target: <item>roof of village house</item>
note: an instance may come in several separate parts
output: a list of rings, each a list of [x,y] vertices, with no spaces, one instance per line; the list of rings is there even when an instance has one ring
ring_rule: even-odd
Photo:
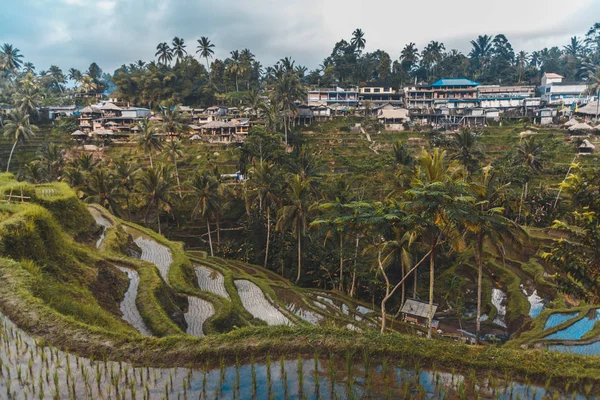
[[[599,110],[598,106],[598,101],[593,101],[595,102],[591,102],[584,106],[579,108],[577,112],[578,114],[595,115],[598,111]]]
[[[590,130],[594,129],[589,125],[586,123],[579,123],[575,125],[573,125],[568,129],[571,131]]]
[[[548,78],[554,79],[557,78],[564,78],[564,77],[558,74],[554,73],[548,73],[548,72],[543,75],[547,77]]]
[[[372,81],[368,82],[365,82],[360,85],[362,87],[393,87],[393,86],[390,82],[380,81]]]
[[[80,130],[78,130],[74,131],[71,135],[72,136],[87,136],[87,134],[86,134]]]
[[[102,106],[102,110],[106,110],[121,111],[121,108],[112,103],[108,102]]]
[[[379,111],[378,116],[379,119],[407,119],[409,115],[408,109],[404,109],[400,108],[402,109],[383,109]]]
[[[411,315],[423,318],[429,318],[430,312],[429,314],[430,308],[429,303],[414,299],[407,299],[402,309],[402,313]],[[432,308],[431,316],[435,315],[438,306],[434,304]]]
[[[79,112],[84,113],[101,113],[101,111],[98,107],[94,106],[89,106],[89,105],[85,107]]]
[[[578,124],[580,122],[573,118],[564,124],[565,127],[570,127]]]
[[[212,121],[202,126],[202,129],[211,129],[230,128],[235,128],[237,125],[235,123],[231,123],[219,121]]]
[[[594,149],[597,147],[594,145],[586,139],[585,139],[581,145],[578,147],[583,148],[587,148]]]
[[[471,86],[477,86],[480,84],[478,83],[468,79],[462,78],[453,79],[455,78],[451,79],[441,79],[431,85],[432,87],[455,86],[462,86],[466,87]]]

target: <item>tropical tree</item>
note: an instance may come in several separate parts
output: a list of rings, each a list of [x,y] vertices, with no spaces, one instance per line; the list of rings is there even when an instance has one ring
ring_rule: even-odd
[[[24,72],[29,73],[34,73],[35,71],[35,67],[33,63],[31,62],[26,62],[23,64],[23,68]]]
[[[148,153],[150,161],[150,166],[153,167],[153,161],[152,154],[158,151],[162,151],[163,145],[156,133],[156,128],[153,122],[147,119],[145,119],[138,122],[137,126],[139,130],[138,135],[138,147],[146,153]]]
[[[356,29],[353,33],[353,38],[352,36],[351,44],[358,52],[359,53],[364,49],[366,44],[366,40],[364,37],[364,32],[360,29]]]
[[[161,223],[160,216],[162,207],[170,205],[171,182],[170,171],[165,165],[159,165],[156,167],[152,167],[142,170],[139,176],[139,189],[140,193],[147,202],[147,207],[144,216],[144,223],[147,224],[147,220],[151,209],[155,207],[158,226],[158,232],[161,233]]]
[[[476,264],[478,269],[477,292],[476,338],[479,342],[481,323],[482,287],[483,270],[485,263],[485,257],[484,244],[488,248],[504,258],[505,252],[505,243],[511,243],[515,249],[521,246],[521,238],[526,236],[525,231],[515,223],[504,216],[504,209],[501,205],[509,184],[501,184],[495,174],[491,173],[492,166],[484,167],[484,173],[480,182],[474,182],[471,186],[474,199],[473,212],[466,215],[464,221],[470,236],[474,243],[474,251]]]
[[[48,71],[48,75],[52,80],[56,86],[60,91],[62,94],[64,91],[62,87],[62,86],[66,81],[65,77],[62,71],[59,67],[55,65],[51,65]]]
[[[119,215],[119,201],[121,195],[115,182],[114,176],[105,168],[98,168],[91,173],[88,179],[88,185],[86,202],[99,204],[109,210],[116,215]]]
[[[296,73],[286,72],[279,77],[274,84],[272,92],[272,99],[277,106],[282,110],[283,110],[282,115],[285,137],[285,143],[288,144],[288,131],[297,109],[297,102],[305,97],[305,91]]]
[[[433,315],[433,300],[435,276],[435,260],[438,248],[445,243],[451,244],[454,249],[463,250],[465,245],[460,234],[460,223],[468,212],[467,207],[474,199],[466,195],[467,189],[464,179],[464,173],[462,167],[446,162],[446,152],[435,149],[432,155],[424,150],[418,161],[417,170],[410,188],[407,192],[409,199],[405,204],[405,209],[412,228],[429,254],[430,280],[429,285],[429,302],[428,337],[431,338],[431,331]]]
[[[83,93],[88,94],[94,92],[98,89],[98,86],[94,78],[87,74],[83,76],[81,80],[80,89]]]
[[[197,172],[187,184],[187,187],[189,192],[188,197],[192,204],[192,218],[201,217],[205,219],[209,239],[209,243],[211,258],[214,254],[210,221],[211,217],[215,218],[220,211],[221,207],[221,200],[219,192],[219,180],[214,176],[206,172]]]
[[[19,49],[14,47],[10,44],[4,43],[0,49],[0,58],[2,61],[1,66],[5,69],[12,72],[21,68],[23,55],[21,54]]]
[[[166,42],[163,42],[158,45],[156,49],[157,49],[156,53],[155,54],[158,58],[158,62],[164,65],[168,64],[172,61],[173,57],[173,52],[172,50]]]
[[[208,38],[203,35],[198,41],[197,39],[198,44],[196,53],[199,53],[201,57],[206,60],[207,71],[209,72],[209,78],[212,84],[212,76],[210,72],[210,68],[208,59],[213,57],[214,51],[213,49],[216,45],[212,44]]]
[[[543,152],[543,145],[536,142],[535,137],[531,136],[523,139],[517,148],[517,161],[527,166],[536,171],[541,171],[543,167],[540,158]]]
[[[172,41],[172,53],[173,55],[176,59],[176,63],[177,63],[188,53],[185,49],[186,46],[183,38],[175,37]]]
[[[271,217],[273,210],[281,203],[282,185],[283,180],[276,167],[272,164],[265,162],[259,162],[254,166],[250,172],[250,178],[247,184],[250,189],[246,196],[246,201],[247,205],[257,205],[260,213],[265,213],[267,221],[266,245],[265,250],[264,267],[267,268],[268,262],[271,234]]]
[[[12,111],[8,116],[7,120],[4,123],[3,136],[14,141],[9,157],[6,171],[9,172],[12,158],[16,147],[19,142],[24,143],[38,131],[38,127],[30,123],[30,116],[22,111],[17,109]]]
[[[183,157],[183,152],[182,148],[181,141],[177,139],[172,139],[168,141],[165,150],[165,152],[172,162],[174,167],[175,175],[180,198],[182,197],[181,190],[181,186],[177,163],[177,159]]]
[[[307,219],[309,208],[310,180],[302,180],[301,175],[294,175],[291,180],[287,189],[286,205],[281,208],[278,213],[278,219],[276,227],[277,231],[283,231],[291,228],[293,235],[297,239],[298,261],[298,268],[297,272],[296,283],[300,282],[302,267],[302,240],[306,233]]]
[[[489,65],[491,59],[493,48],[493,37],[486,35],[479,35],[476,39],[471,41],[472,49],[469,55],[477,64],[479,68],[478,76],[481,76],[485,70]]]
[[[478,170],[479,164],[479,159],[482,153],[478,144],[477,143],[477,135],[469,129],[463,129],[455,134],[454,132],[451,144],[452,152],[452,159],[457,160],[471,174]]]
[[[128,213],[128,220],[131,221],[131,207],[130,202],[131,196],[134,192],[138,174],[140,170],[138,165],[133,162],[129,161],[124,158],[120,158],[114,162],[112,166],[112,174],[115,180],[114,182],[116,187],[122,194],[125,200]]]

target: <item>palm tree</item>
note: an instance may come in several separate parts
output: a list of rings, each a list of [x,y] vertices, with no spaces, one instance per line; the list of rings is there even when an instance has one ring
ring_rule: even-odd
[[[474,242],[475,258],[478,269],[477,294],[476,340],[479,341],[481,325],[482,283],[484,260],[484,244],[488,243],[489,247],[504,258],[504,243],[508,241],[515,246],[521,246],[520,237],[526,236],[525,231],[514,222],[503,216],[504,209],[498,205],[508,185],[499,185],[494,174],[490,173],[492,166],[485,167],[481,183],[472,185],[472,190],[476,203],[473,208],[473,212],[466,215],[468,231]]]
[[[200,57],[204,58],[206,61],[207,71],[209,74],[209,78],[212,84],[212,78],[210,72],[210,68],[208,59],[213,57],[214,51],[213,49],[216,45],[212,44],[208,38],[203,35],[199,40],[197,40],[198,44],[196,53],[200,53]]]
[[[22,112],[31,116],[37,114],[37,110],[39,106],[41,100],[41,96],[39,91],[33,88],[28,88],[15,95],[15,102],[17,106]]]
[[[147,208],[144,217],[144,223],[147,224],[147,218],[152,207],[156,208],[158,231],[161,234],[160,210],[162,205],[170,205],[171,182],[170,171],[165,165],[158,165],[156,168],[152,167],[143,170],[140,174],[139,185],[141,194],[143,195],[147,202]]]
[[[90,175],[88,181],[88,191],[89,195],[85,202],[99,204],[109,210],[116,215],[119,215],[118,210],[118,200],[121,196],[112,174],[106,168],[100,168],[93,171]]]
[[[14,47],[10,44],[5,43],[0,49],[0,59],[2,59],[3,68],[11,72],[21,68],[23,55],[21,54],[19,49]]]
[[[351,44],[358,52],[359,53],[364,49],[366,44],[366,40],[364,37],[364,32],[360,29],[356,29],[353,33],[353,38],[352,36]]]
[[[473,173],[479,168],[479,159],[477,158],[481,156],[480,146],[477,143],[477,136],[469,129],[462,129],[461,131],[453,134],[453,139],[451,145],[453,152],[452,159],[459,161],[469,173]]]
[[[114,175],[116,187],[120,190],[125,199],[128,212],[128,220],[131,221],[131,211],[130,202],[131,194],[134,192],[137,175],[139,171],[138,165],[123,158],[120,158],[114,162],[112,174]]]
[[[165,152],[172,162],[174,167],[176,180],[177,182],[177,186],[179,194],[180,199],[182,195],[181,192],[181,187],[180,180],[178,172],[177,159],[183,157],[183,153],[182,148],[181,141],[177,139],[173,139],[169,141],[168,140]]]
[[[76,85],[78,85],[82,82],[83,76],[83,75],[79,69],[74,68],[70,68],[68,72],[68,77],[71,81],[75,82]]]
[[[176,59],[176,63],[177,63],[188,53],[185,49],[186,45],[184,43],[184,38],[175,37],[172,41],[172,51],[173,57],[174,55]]]
[[[238,77],[242,75],[245,67],[242,65],[241,58],[240,54],[238,50],[230,51],[231,56],[230,60],[228,67],[229,71],[235,76],[236,91],[239,91],[238,81]]]
[[[433,155],[425,151],[419,159],[419,163],[410,190],[406,191],[410,199],[405,205],[408,216],[414,220],[412,229],[418,234],[429,255],[430,276],[429,289],[429,306],[428,337],[431,338],[431,331],[433,315],[433,299],[435,276],[435,258],[438,247],[445,242],[450,242],[461,251],[465,246],[459,234],[461,230],[459,226],[462,219],[468,211],[464,208],[472,202],[472,197],[466,196],[466,186],[463,180],[464,176],[462,168],[452,164],[448,165],[445,160],[447,153],[435,148]]]
[[[425,48],[422,52],[421,59],[422,57],[422,65],[426,70],[429,78],[434,74],[436,68],[443,59],[443,52],[445,48],[444,44],[436,41],[431,41]]]
[[[88,94],[97,90],[98,86],[95,81],[94,78],[87,74],[82,77],[81,82],[80,89],[83,93]]]
[[[26,73],[31,73],[35,72],[35,67],[33,63],[31,62],[26,62],[23,64],[23,68]]]
[[[274,102],[283,112],[282,116],[285,134],[285,143],[288,144],[288,131],[293,115],[297,110],[297,101],[303,99],[305,96],[305,91],[297,75],[293,73],[284,73],[275,83],[273,93]]]
[[[523,139],[517,148],[518,161],[536,171],[541,171],[543,167],[540,160],[543,150],[543,145],[536,143],[535,137],[528,137]]]
[[[51,65],[48,71],[48,74],[55,83],[59,90],[60,90],[62,94],[64,91],[61,85],[65,83],[66,82],[65,77],[62,71],[59,67],[55,65]]]
[[[288,204],[280,209],[278,213],[278,219],[276,227],[277,231],[282,231],[291,227],[294,236],[297,240],[298,258],[298,267],[296,283],[300,281],[302,266],[302,239],[306,232],[306,223],[308,212],[308,199],[310,191],[310,180],[304,180],[298,175],[294,175],[291,179],[287,192],[287,200]]]
[[[520,51],[517,56],[518,76],[518,81],[519,83],[523,81],[523,79],[527,66],[529,63],[530,58],[528,53],[524,51]]]
[[[162,143],[156,134],[156,128],[153,122],[147,119],[145,119],[138,122],[137,126],[139,130],[138,135],[138,145],[143,151],[149,155],[151,169],[153,166],[153,160],[152,155],[154,152],[161,151],[163,147]]]
[[[164,65],[166,65],[172,61],[173,57],[173,53],[171,49],[166,42],[163,42],[158,45],[156,49],[158,49],[154,56],[158,56],[158,62]]]
[[[481,75],[486,68],[487,68],[492,56],[493,48],[493,38],[488,35],[479,35],[477,39],[471,41],[472,49],[468,56],[472,59],[477,61],[479,68],[478,75]]]
[[[13,154],[18,142],[26,143],[24,142],[35,134],[38,130],[38,127],[30,123],[30,117],[29,115],[20,110],[13,110],[8,116],[7,120],[5,121],[3,133],[5,137],[14,141],[8,161],[6,172],[9,172]]]
[[[219,183],[217,179],[210,174],[197,172],[187,184],[189,191],[189,197],[193,204],[192,209],[192,217],[196,218],[199,216],[205,219],[209,238],[209,244],[211,257],[214,256],[210,223],[210,218],[215,216],[220,212],[221,206],[219,191]]]
[[[583,45],[581,41],[576,36],[572,37],[571,36],[570,43],[566,46],[564,46],[564,51],[569,55],[575,58],[578,58],[583,50]]]
[[[271,218],[272,208],[279,205],[282,186],[282,178],[277,174],[277,170],[273,165],[266,162],[259,162],[250,172],[250,177],[248,184],[251,189],[248,194],[246,200],[247,204],[254,204],[258,203],[258,208],[261,214],[266,207],[267,227],[266,246],[265,250],[264,267],[267,269],[270,243],[271,227]]]

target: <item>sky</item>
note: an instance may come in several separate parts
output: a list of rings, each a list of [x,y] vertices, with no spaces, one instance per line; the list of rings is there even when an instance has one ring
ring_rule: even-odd
[[[141,59],[147,61],[153,59],[157,44],[171,41],[174,36],[185,38],[188,53],[195,54],[198,38],[206,35],[215,45],[215,57],[225,59],[231,50],[249,48],[263,65],[271,65],[285,56],[290,56],[299,64],[314,70],[330,53],[335,43],[343,38],[350,40],[353,29],[360,28],[365,32],[366,51],[386,50],[395,61],[406,43],[415,42],[420,49],[432,40],[443,41],[447,50],[457,49],[467,54],[470,50],[470,41],[481,34],[506,34],[516,51],[524,50],[529,52],[556,45],[563,46],[575,35],[582,37],[595,22],[600,22],[600,0],[516,0],[488,1],[483,0],[425,1],[385,0],[222,0],[215,1],[197,0],[0,0],[0,43],[9,43],[20,49],[26,60],[34,63],[39,72],[54,63],[66,71],[73,66],[85,71],[91,62],[97,62],[105,72],[112,72],[121,65]]]

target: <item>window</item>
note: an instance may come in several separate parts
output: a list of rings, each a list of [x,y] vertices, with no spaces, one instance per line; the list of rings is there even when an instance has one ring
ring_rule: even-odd
[[[391,91],[390,88],[384,88],[384,92],[390,92]]]
[[[380,93],[381,89],[379,88],[375,88],[374,91],[374,93]]]
[[[365,88],[364,91],[364,93],[371,93],[371,89],[369,88]]]

